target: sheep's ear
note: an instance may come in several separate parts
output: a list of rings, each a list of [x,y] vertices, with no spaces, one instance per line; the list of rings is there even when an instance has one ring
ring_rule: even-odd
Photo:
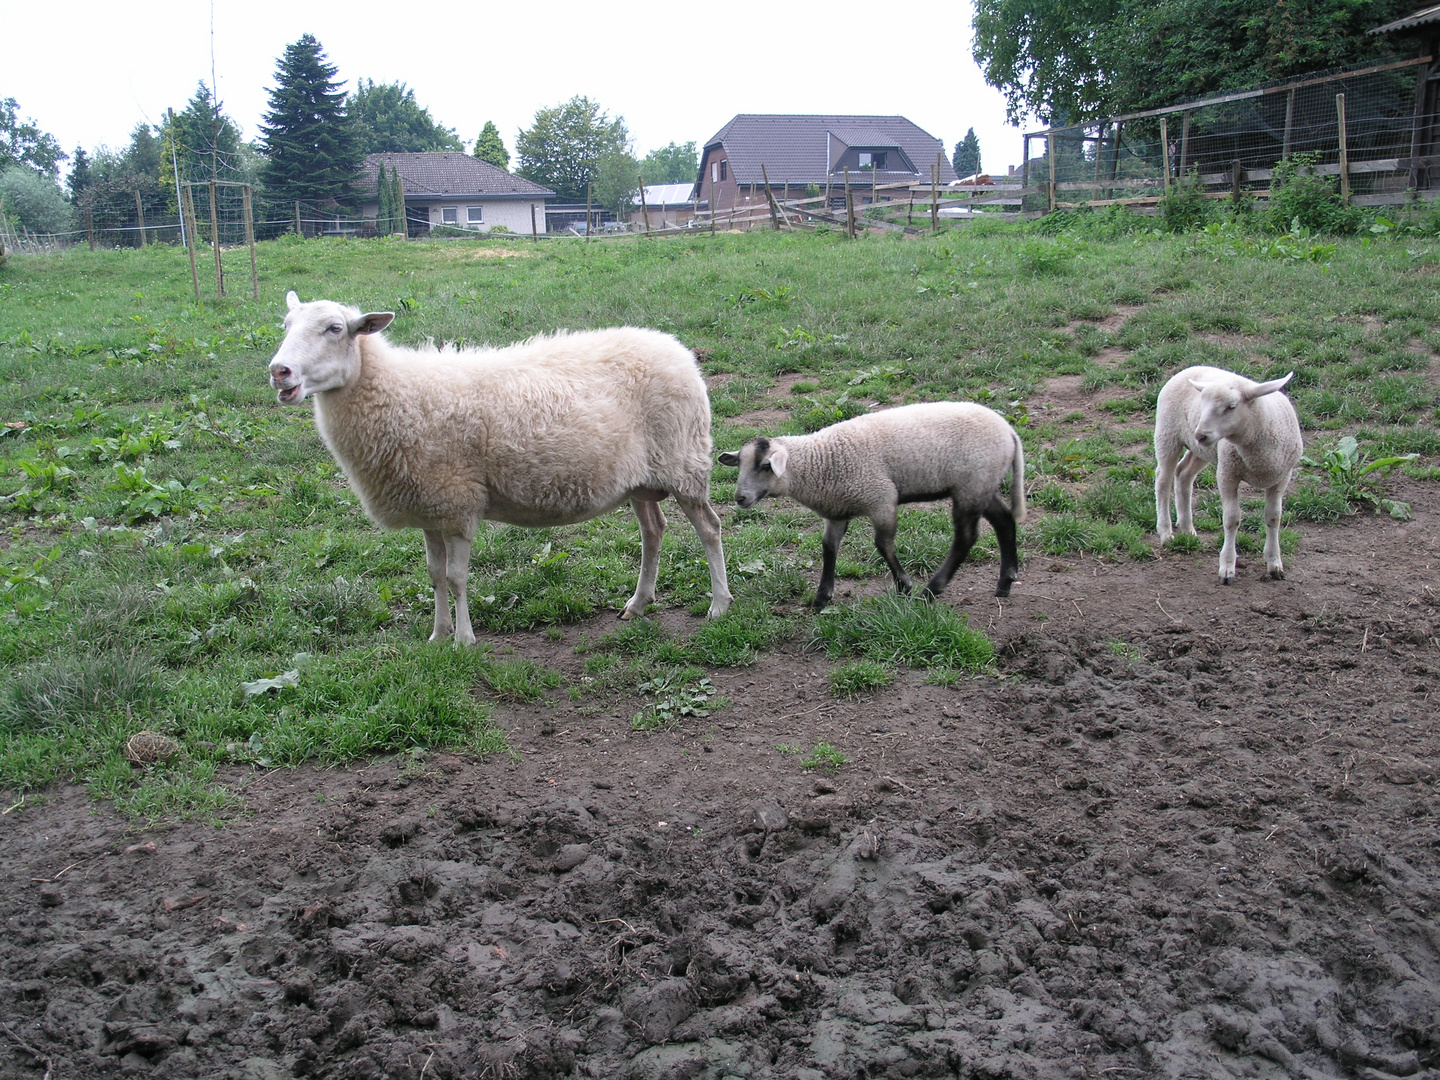
[[[1276,392],[1284,388],[1293,378],[1294,372],[1292,371],[1282,378],[1263,383],[1255,384],[1245,391],[1245,397],[1250,400]]]
[[[784,446],[776,446],[772,452],[768,460],[774,475],[778,477],[784,475],[788,458],[788,452]]]
[[[292,290],[287,292],[286,297],[287,310],[293,310],[302,305],[296,292]]]
[[[740,464],[740,458],[738,453],[734,452],[722,452],[718,458],[719,464],[729,467],[738,467]]]
[[[371,312],[363,315],[349,324],[349,332],[353,336],[376,333],[386,328],[394,320],[394,312]]]

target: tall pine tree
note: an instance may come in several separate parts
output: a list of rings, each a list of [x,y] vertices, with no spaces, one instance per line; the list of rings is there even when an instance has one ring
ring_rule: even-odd
[[[977,174],[981,169],[980,143],[972,126],[967,131],[963,141],[957,144],[954,151],[952,162],[957,177],[964,178]]]
[[[392,165],[391,188],[391,199],[392,227],[394,232],[408,232],[408,220],[405,209],[403,185],[398,173],[398,168]]]
[[[510,155],[493,121],[487,120],[475,143],[473,156],[502,169],[508,169]]]
[[[262,144],[268,159],[264,177],[270,193],[283,199],[328,203],[338,202],[350,195],[349,186],[358,173],[362,155],[355,132],[344,107],[343,82],[334,78],[337,68],[329,63],[318,40],[308,33],[287,47],[277,64],[276,84],[269,92],[270,107],[261,126]]]
[[[382,236],[390,235],[393,231],[392,219],[391,190],[389,181],[382,163],[378,171],[377,184],[377,193],[378,205],[376,221],[377,233]]]

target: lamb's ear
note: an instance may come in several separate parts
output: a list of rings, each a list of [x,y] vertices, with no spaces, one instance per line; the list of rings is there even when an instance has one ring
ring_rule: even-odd
[[[740,464],[740,458],[738,453],[734,452],[722,452],[718,458],[719,464],[729,467],[738,467]]]
[[[1282,378],[1263,383],[1255,384],[1245,392],[1245,397],[1250,400],[1276,392],[1284,388],[1293,378],[1294,372],[1292,371]]]
[[[768,459],[772,471],[775,476],[783,476],[785,471],[788,458],[788,452],[785,447],[776,445]]]
[[[371,312],[363,315],[349,324],[349,332],[353,336],[376,333],[386,328],[394,320],[394,312]]]
[[[296,292],[292,290],[287,292],[286,297],[287,310],[293,310],[302,305]]]

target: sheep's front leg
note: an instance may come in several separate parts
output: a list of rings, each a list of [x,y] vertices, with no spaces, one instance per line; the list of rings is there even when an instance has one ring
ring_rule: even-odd
[[[455,642],[464,645],[473,645],[475,641],[470,619],[467,600],[468,568],[472,544],[470,539],[459,534],[445,538],[446,554],[446,579],[450,592],[454,599],[455,613]]]
[[[1193,522],[1193,498],[1195,481],[1199,474],[1204,469],[1206,462],[1188,450],[1177,466],[1174,483],[1174,489],[1177,517],[1176,531],[1193,536],[1197,535]]]
[[[822,573],[816,596],[811,605],[816,612],[824,609],[833,598],[838,551],[850,524],[850,519],[831,520],[826,518],[822,540]]]
[[[1226,472],[1218,478],[1223,510],[1223,544],[1219,558],[1219,577],[1222,584],[1230,585],[1235,577],[1237,553],[1237,536],[1242,514],[1239,495],[1239,479]]]
[[[446,544],[441,531],[426,529],[424,533],[427,567],[434,592],[435,604],[433,630],[429,640],[433,642],[446,639],[453,633],[450,611],[450,603],[447,588],[446,568],[447,558]]]
[[[1266,489],[1265,521],[1266,529],[1266,539],[1264,551],[1269,575],[1272,579],[1283,580],[1285,576],[1280,545],[1280,527],[1282,512],[1282,503],[1285,483]]]
[[[896,553],[895,542],[898,506],[892,505],[885,510],[871,517],[875,533],[875,545],[891,572],[898,591],[903,594],[911,593],[913,582],[899,561]]]
[[[721,538],[721,523],[718,515],[707,500],[695,501],[677,496],[677,501],[699,536],[704,550],[710,575],[712,599],[708,614],[709,618],[718,618],[727,612],[732,602],[732,596],[728,587],[728,581]]]
[[[641,530],[642,553],[640,574],[636,590],[619,615],[622,620],[642,616],[647,605],[654,602],[659,558],[666,521],[658,501],[632,498],[631,502]]]
[[[1155,494],[1157,533],[1162,544],[1168,542],[1174,533],[1171,516],[1171,499],[1174,486],[1175,472],[1177,458],[1169,448],[1157,451],[1155,482]]]

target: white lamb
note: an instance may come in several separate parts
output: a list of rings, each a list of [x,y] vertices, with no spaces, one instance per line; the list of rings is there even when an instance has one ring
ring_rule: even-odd
[[[386,529],[424,529],[427,562],[435,596],[433,642],[453,633],[446,588],[455,604],[453,634],[460,644],[474,643],[466,593],[471,542],[483,519],[539,528],[591,519],[629,500],[641,525],[642,550],[640,580],[621,617],[639,616],[653,600],[665,518],[658,504],[672,494],[701,537],[711,576],[710,617],[722,615],[731,604],[717,515],[709,504],[710,412],[706,388],[691,352],[669,335],[645,329],[623,328],[542,336],[508,348],[412,349],[392,345],[380,333],[395,317],[389,312],[370,313],[324,300],[302,304],[294,292],[287,293],[286,335],[268,368],[280,402],[294,405],[313,393],[317,429],[374,522]]]
[[[975,542],[981,515],[991,523],[1000,544],[1001,564],[996,596],[1007,596],[1019,573],[1015,526],[1025,518],[1024,460],[1020,437],[1001,415],[975,403],[939,402],[898,407],[846,420],[809,435],[751,439],[739,451],[720,454],[719,463],[740,468],[736,502],[744,509],[767,495],[787,495],[825,517],[822,577],[812,607],[823,610],[833,597],[836,556],[852,517],[864,515],[874,523],[875,545],[891,570],[898,591],[908,593],[914,584],[895,554],[898,504],[951,498],[954,536],[950,552],[925,588],[932,597],[944,590]],[[1008,476],[1012,483],[1010,505],[1000,497],[1001,483]]]
[[[1158,395],[1155,433],[1157,530],[1162,543],[1171,539],[1170,498],[1173,485],[1179,532],[1195,535],[1192,506],[1194,479],[1207,463],[1217,465],[1217,485],[1222,499],[1224,538],[1217,569],[1222,584],[1230,584],[1235,576],[1237,532],[1241,517],[1239,485],[1242,480],[1265,491],[1266,563],[1271,578],[1284,578],[1279,538],[1282,498],[1303,452],[1302,434],[1292,403],[1280,391],[1294,375],[1262,383],[1219,368],[1195,365],[1173,376]]]

